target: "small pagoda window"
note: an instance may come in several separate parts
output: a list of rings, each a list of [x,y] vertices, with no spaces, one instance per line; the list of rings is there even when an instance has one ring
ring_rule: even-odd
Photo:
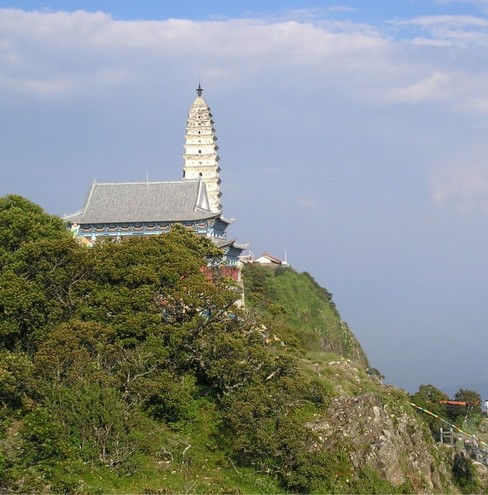
[[[199,150],[197,151],[200,153],[203,151]]]

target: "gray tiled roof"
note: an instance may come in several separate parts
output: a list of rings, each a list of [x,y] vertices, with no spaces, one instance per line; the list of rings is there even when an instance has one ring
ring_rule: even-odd
[[[216,246],[220,248],[228,247],[233,247],[237,249],[244,250],[248,248],[250,243],[242,244],[237,243],[235,239],[231,240],[223,239],[214,238],[216,239],[212,239]]]
[[[115,183],[93,183],[84,207],[79,211],[63,218],[68,221],[82,224],[97,223],[119,223],[196,220],[217,217],[221,214],[209,211],[205,184],[200,180],[180,180],[182,181]]]

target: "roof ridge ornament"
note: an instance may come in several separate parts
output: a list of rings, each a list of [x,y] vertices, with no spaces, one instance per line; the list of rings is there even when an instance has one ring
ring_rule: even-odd
[[[201,88],[201,84],[199,82],[198,88],[196,89],[198,97],[201,97],[204,90]]]

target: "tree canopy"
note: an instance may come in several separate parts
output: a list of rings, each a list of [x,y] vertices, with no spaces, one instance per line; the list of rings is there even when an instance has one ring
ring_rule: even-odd
[[[171,432],[185,431],[191,436],[195,424],[214,424],[206,439],[228,445],[228,457],[241,465],[270,469],[284,484],[299,489],[306,489],[307,475],[298,476],[295,483],[284,473],[304,469],[299,452],[288,452],[292,444],[304,445],[311,434],[294,419],[302,408],[291,405],[320,403],[323,398],[310,388],[290,355],[278,345],[266,343],[258,324],[234,306],[239,291],[234,282],[223,277],[209,281],[204,268],[221,253],[211,242],[178,226],[165,236],[133,237],[117,242],[101,242],[89,250],[71,238],[61,220],[43,212],[41,208],[18,196],[9,196],[0,200],[0,256],[2,267],[0,281],[0,485],[12,491],[77,491],[83,465],[131,473],[143,459],[157,457],[157,452],[171,452]],[[288,440],[269,442],[275,434]]]

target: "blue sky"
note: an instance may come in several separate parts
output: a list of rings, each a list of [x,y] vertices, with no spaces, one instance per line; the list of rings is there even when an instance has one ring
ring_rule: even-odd
[[[301,2],[296,0],[278,0],[272,1],[242,0],[238,2],[231,2],[227,0],[193,1],[176,2],[169,0],[142,0],[135,2],[128,0],[79,0],[65,1],[67,0],[41,1],[34,0],[30,1],[2,1],[1,6],[29,10],[58,11],[73,11],[80,10],[109,12],[115,19],[123,20],[144,18],[149,19],[182,18],[204,20],[217,17],[253,17],[265,15],[277,16],[287,11],[303,9],[308,10],[331,11],[338,14],[343,13],[349,17],[354,17],[358,11],[363,18],[385,20],[390,16],[409,15],[418,11],[418,2],[390,2],[383,0],[374,0],[366,2],[362,0],[352,0],[341,2],[329,2],[322,0],[305,0]],[[424,2],[430,12],[437,4],[428,1]],[[449,10],[456,9],[457,5],[449,5]]]
[[[486,299],[488,275],[488,14],[488,0],[280,1],[184,1],[0,1],[0,194],[20,193],[56,215],[79,210],[92,181],[180,179],[186,115],[200,80],[213,113],[220,149],[224,214],[238,218],[230,233],[241,242],[249,242],[255,255],[266,251],[289,260],[298,271],[308,271],[331,292],[344,320],[348,322],[375,366],[383,372],[388,382],[415,391],[421,383],[430,383],[450,390],[487,382],[483,350],[488,346]]]
[[[7,1],[1,0],[0,7],[11,8],[18,8],[28,11],[54,12],[59,11],[75,12],[80,9],[93,12],[100,11],[108,13],[116,20],[151,19],[159,20],[172,18],[179,19],[206,20],[232,18],[270,18],[290,16],[309,18],[332,18],[357,22],[366,22],[379,27],[389,23],[394,20],[429,15],[467,15],[483,13],[488,7],[485,1],[425,0],[352,0],[336,1],[314,0],[270,0],[265,2],[258,0],[242,0],[238,1],[218,0],[197,1],[193,0],[177,2],[170,0],[140,0],[136,2],[129,0],[87,0]]]

